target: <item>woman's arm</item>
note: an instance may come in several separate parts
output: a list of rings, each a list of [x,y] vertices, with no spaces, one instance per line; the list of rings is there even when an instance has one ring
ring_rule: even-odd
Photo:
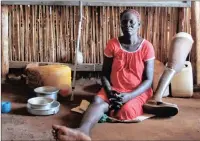
[[[104,56],[104,58],[102,70],[102,74],[101,79],[102,85],[108,97],[110,95],[112,88],[111,89],[110,77],[112,66],[113,61],[113,57],[111,58]]]
[[[127,94],[128,93],[121,93],[120,95],[122,98],[122,102],[125,103],[131,99],[135,98],[136,97],[141,94],[147,90],[151,87],[153,81],[154,65],[154,59],[150,60],[149,60],[144,63],[145,69],[144,67],[143,79],[142,83],[133,91]]]

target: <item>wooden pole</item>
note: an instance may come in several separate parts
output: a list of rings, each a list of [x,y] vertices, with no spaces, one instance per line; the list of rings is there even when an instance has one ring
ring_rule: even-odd
[[[177,23],[179,23],[178,27],[178,31],[181,32],[185,31],[184,30],[184,8],[180,8],[178,9],[179,15],[179,22]]]
[[[191,15],[191,20],[192,18],[191,26],[192,36],[194,40],[194,42],[193,47],[196,53],[195,57],[196,63],[196,68],[195,66],[196,74],[196,84],[199,85],[200,85],[200,2],[196,1],[194,1],[192,2]]]
[[[75,61],[74,70],[73,76],[72,89],[72,93],[70,99],[72,102],[74,99],[74,95],[75,83],[76,79],[75,81],[76,77],[76,73],[77,61],[77,53],[79,50],[80,39],[81,33],[82,18],[82,1],[80,1],[80,16],[78,28],[77,45],[76,43]]]
[[[8,6],[3,6],[1,7],[2,11],[1,9],[2,14],[1,21],[2,25],[1,23],[1,54],[2,52],[1,57],[1,62],[2,66],[1,71],[2,81],[5,81],[6,79],[6,75],[8,74],[9,70],[9,51],[8,36]]]

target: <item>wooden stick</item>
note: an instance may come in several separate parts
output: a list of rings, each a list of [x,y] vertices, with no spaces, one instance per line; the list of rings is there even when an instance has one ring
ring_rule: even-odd
[[[44,35],[43,33],[44,37],[44,45],[43,49],[44,47],[43,51],[43,55],[44,59],[43,59],[46,63],[47,59],[46,57],[47,55],[47,50],[46,52],[47,42],[47,31],[48,31],[47,27],[48,23],[46,22],[48,22],[47,18],[48,14],[47,16],[47,9],[48,11],[47,6],[43,6],[43,11],[45,22],[44,28],[45,26],[44,31]]]
[[[159,18],[161,14],[161,9],[159,6],[158,11],[158,19],[159,17],[158,24],[158,39],[157,37],[158,41],[157,46],[158,44],[157,48],[158,46],[158,56],[157,56],[160,61],[161,61],[160,53],[161,55],[160,50],[161,46],[160,41],[161,43],[161,36],[160,38],[161,34],[160,36],[161,31],[160,33],[161,29],[160,31],[161,27],[161,23],[160,25],[161,21],[161,18]]]
[[[187,8],[187,14],[188,12],[187,21],[190,21],[191,17],[190,10],[190,8]],[[191,25],[190,27],[190,22],[187,22],[187,33],[190,33],[190,29]]]
[[[104,49],[106,47],[107,37],[107,24],[106,11],[106,7],[103,7],[103,43]]]
[[[111,38],[110,25],[110,7],[107,7],[107,19],[108,21],[107,25],[108,29],[107,27],[108,32],[107,36],[108,35],[107,37],[107,41]]]
[[[161,15],[160,24],[160,51],[159,55],[160,53],[160,59],[162,63],[163,61],[163,54],[162,56],[163,48],[163,18],[164,14],[163,16],[164,11],[163,13],[163,8],[161,8],[160,15]]]
[[[167,50],[167,46],[168,44],[167,43],[168,31],[167,27],[168,29],[168,8],[165,8],[165,12],[164,15],[165,13],[164,19],[165,17],[164,22],[164,51],[165,49],[164,54],[164,62],[168,61],[166,60],[167,58],[167,52],[168,54]]]
[[[72,94],[70,100],[73,101],[74,99],[74,92],[73,94],[75,87],[76,74],[77,60],[77,53],[79,50],[79,45],[80,41],[81,31],[82,17],[82,1],[80,1],[80,17],[78,29],[77,45],[76,47],[75,62],[74,71],[73,75],[72,90]]]
[[[143,38],[147,38],[145,36],[145,27],[147,27],[143,25],[145,25],[145,18],[144,20],[145,16],[145,12],[144,9],[145,11],[144,7],[141,11],[141,21],[143,22],[142,25],[141,30],[141,34]]]
[[[25,53],[25,60],[28,60],[28,50],[29,46],[28,45],[28,39],[29,35],[28,31],[29,33],[28,24],[28,8],[29,7],[25,6],[25,51],[24,49]]]
[[[70,59],[72,62],[73,64],[73,59],[74,58],[73,55],[74,57],[73,53],[74,55],[73,49],[74,45],[73,47],[73,22],[72,24],[73,20],[72,16],[73,14],[71,13],[73,13],[72,9],[73,10],[72,8],[74,7],[70,7],[70,21],[69,19],[70,23],[70,28],[69,26],[70,30],[70,50],[71,56],[70,54]]]
[[[52,49],[53,44],[52,43],[53,38],[52,31],[53,33],[52,26],[53,23],[52,18],[52,6],[48,6],[49,14],[48,12],[49,20],[49,32],[48,30],[49,34],[47,42],[48,40],[48,47],[47,45],[48,52],[47,57],[48,55],[48,60],[52,62],[53,62],[52,57],[53,59],[52,54],[53,47]]]
[[[102,39],[103,27],[103,21],[102,17],[103,19],[102,12],[102,7],[99,8],[99,14],[100,18],[99,21],[100,19],[99,33],[99,46],[100,44],[99,48],[100,47],[99,51],[100,55],[99,53],[100,57],[100,62],[98,63],[103,63],[102,57],[103,57],[102,51],[103,45]]]
[[[195,79],[197,85],[200,85],[200,23],[199,25],[200,21],[200,2],[194,1],[192,3],[191,13],[192,21],[192,25],[193,25],[191,29],[192,36],[194,40],[194,42],[193,47],[196,53],[196,54],[195,57],[196,55],[195,68],[196,76],[194,74],[194,78],[196,77],[196,81]]]
[[[42,17],[41,22],[41,24],[42,28],[41,26],[42,32],[42,37],[41,37],[42,39],[41,44],[42,44],[41,48],[42,46],[41,51],[41,60],[45,61],[45,56],[44,58],[45,54],[45,50],[46,40],[45,41],[46,37],[46,17],[45,6],[43,6],[45,5],[41,6],[41,14],[42,12],[41,19]]]
[[[94,62],[96,63],[100,63],[100,44],[99,40],[100,34],[100,28],[99,27],[100,23],[98,23],[98,18],[99,16],[98,11],[99,13],[98,8],[99,7],[96,7],[95,14],[95,20],[96,18],[95,23],[96,35],[95,33],[96,37],[96,49],[94,45],[94,50],[96,54],[97,58],[98,59]]]
[[[2,39],[1,42],[1,62],[2,66],[1,69],[1,73],[2,81],[6,80],[6,75],[8,74],[9,70],[9,52],[8,48],[9,50],[8,37],[8,24],[9,26],[8,21],[8,6],[2,6],[1,9],[2,14],[1,21],[2,25],[1,26],[2,30],[1,28],[1,36],[2,34],[1,39]]]
[[[31,56],[30,60],[34,62],[34,52],[33,48],[34,38],[33,40],[34,34],[33,35],[34,31],[33,32],[34,28],[34,25],[33,27],[34,23],[34,18],[33,14],[34,16],[33,11],[33,6],[35,5],[31,5],[30,8],[30,16],[29,14],[30,20],[30,36],[29,40],[30,44],[30,50],[29,50],[31,54]]]
[[[23,7],[24,6],[20,5],[20,20],[21,18],[20,22],[21,26],[20,25],[21,28],[20,30],[21,32],[20,36],[21,34],[21,44],[20,42],[21,46],[21,60],[24,61],[24,14]]]
[[[12,38],[12,57],[14,61],[15,59],[15,36],[14,35],[15,31],[14,27],[16,26],[14,26],[15,22],[15,18],[14,20],[15,14],[14,10],[15,12],[14,8],[15,10],[15,6],[12,5],[12,36],[11,34]]]
[[[112,5],[110,12],[109,17],[110,15],[110,26],[109,24],[110,30],[110,38],[113,38],[115,33],[113,32],[115,32],[114,27],[114,12],[113,7]]]
[[[76,34],[77,34],[76,30],[77,26],[76,21],[76,10],[74,5],[73,7],[73,35],[72,33],[73,37],[73,49],[72,47],[73,51],[73,56],[72,60],[73,58],[73,63],[75,63],[75,57],[76,51],[75,53],[76,49],[75,48],[76,44],[76,40],[75,42],[76,38]]]
[[[30,56],[29,54],[29,60],[32,61],[34,60],[32,60],[33,56],[32,45],[33,40],[32,36],[33,30],[32,29],[33,25],[33,21],[32,20],[33,16],[31,16],[32,14],[32,6],[28,6],[29,13],[28,17],[29,15],[29,26],[28,24],[29,31],[29,52]]]
[[[173,18],[172,23],[172,37],[173,37],[175,32],[173,31],[175,30],[174,27],[174,8],[172,8],[172,20]]]
[[[88,38],[89,32],[88,34],[89,30],[88,32],[89,20],[88,12],[89,14],[88,7],[87,5],[85,8],[85,10],[86,16],[85,14],[86,22],[86,31],[85,35],[86,45],[85,49],[86,47],[85,55],[86,53],[85,57],[86,55],[85,62],[88,63],[88,57],[89,59],[88,50],[88,42],[89,44]]]
[[[38,26],[39,32],[38,31],[39,35],[39,42],[38,40],[39,44],[39,56],[40,54],[39,60],[42,61],[43,61],[43,50],[42,52],[43,44],[43,34],[42,29],[43,31],[42,27],[43,21],[44,23],[42,16],[43,16],[42,7],[43,6],[39,5],[39,25],[38,23],[39,28]]]
[[[178,9],[179,15],[179,20],[178,24],[180,25],[178,25],[179,27],[178,31],[180,32],[184,31],[184,8],[180,8]]]
[[[175,19],[175,25],[176,23],[175,30],[175,35],[178,31],[178,10],[177,7],[174,11]]]
[[[157,29],[156,31],[157,27],[157,20],[156,16],[157,12],[157,8],[153,9],[155,10],[155,13],[153,15],[153,22],[154,20],[153,25],[153,42],[152,43],[154,47],[155,55],[156,57],[157,55],[157,44],[156,39],[157,41],[156,37],[156,33]]]
[[[57,6],[55,6],[56,16],[56,60],[59,60],[60,58],[60,52],[59,39],[60,38],[59,35],[59,18],[60,20],[59,16],[60,18],[59,13],[59,7]]]
[[[83,62],[85,62],[85,57],[86,59],[85,55],[85,51],[86,45],[85,36],[86,32],[85,34],[86,24],[85,13],[86,15],[85,11],[85,9],[83,6],[83,18],[84,16],[82,23],[82,34],[81,38],[82,36],[81,41],[82,45],[80,46],[82,46],[82,50],[81,51],[83,54]]]
[[[17,16],[17,57],[18,61],[21,61],[21,50],[20,37],[21,34],[20,29],[20,13],[19,6],[16,6],[17,12],[16,10]]]
[[[56,37],[57,36],[56,33],[57,29],[56,31],[56,6],[53,6],[52,15],[53,25],[52,23],[53,31],[53,42],[52,43],[54,47],[53,49],[55,50],[53,50],[54,54],[53,58],[55,62],[57,59],[57,50]]]
[[[78,12],[80,13],[80,11],[78,11],[79,7],[75,6],[74,7],[74,23],[75,21],[74,28],[74,54],[75,52],[74,57],[75,57],[76,52],[77,40],[78,36],[77,38],[78,31],[78,27],[79,17],[80,19]],[[81,43],[79,39],[79,50],[78,50],[79,52],[81,47],[80,44]],[[82,25],[81,26],[82,28]],[[75,62],[75,59],[74,60]]]
[[[38,37],[39,39],[38,33],[39,29],[38,28],[38,13],[39,15],[38,10],[38,6],[37,4],[34,8],[36,9],[34,10],[35,16],[35,48],[34,46],[35,50],[35,56],[36,54],[35,59],[37,61],[39,61],[39,54],[40,56],[39,52],[39,48]]]
[[[150,8],[147,8],[148,13],[147,18],[147,23],[148,23],[146,32],[147,34],[147,40],[150,40],[150,31],[151,25],[150,27],[151,21],[150,20],[151,12]]]
[[[92,41],[91,43],[92,37],[92,22],[89,22],[88,33],[89,31],[88,40],[88,54],[87,52],[88,56],[88,63],[91,63],[93,58],[91,57],[94,57],[90,55],[91,51],[91,47]],[[92,21],[92,7],[88,7],[88,11],[90,11],[90,14],[88,14],[89,18],[89,21]]]
[[[118,17],[119,11],[119,7],[115,7],[114,10],[115,8],[114,14],[115,12],[115,19],[116,17],[115,26],[116,33],[115,37],[118,37],[119,35],[119,15]]]
[[[32,6],[32,29],[33,27],[32,32],[32,36],[33,38],[32,43],[33,57],[33,61],[36,61],[36,37],[35,34],[36,36],[35,27],[35,20],[36,22],[35,18],[36,20],[35,15],[35,6]]]
[[[37,33],[38,29],[37,31],[37,12],[38,14],[37,9],[37,5],[36,5],[33,7],[34,11],[34,45],[33,43],[34,46],[33,47],[34,51],[35,55],[34,53],[35,57],[34,55],[34,61],[37,62],[38,54],[38,46],[37,39],[38,41]]]
[[[60,52],[61,56],[60,60],[64,58],[65,56],[65,51],[64,42],[63,35],[66,35],[64,34],[63,33],[63,24],[65,24],[64,21],[64,14],[63,16],[64,12],[63,7],[60,7],[61,11],[60,22],[60,44],[61,48]]]
[[[50,19],[51,17],[51,52],[50,50],[51,54],[50,52],[51,58],[51,59],[54,63],[56,61],[55,48],[55,26],[54,13],[55,15],[54,9],[55,11],[55,6],[51,6],[50,9],[51,7]]]
[[[8,14],[9,12],[8,17],[9,15],[8,19],[9,17],[8,21],[9,27],[8,26],[9,34],[8,42],[9,50],[9,60],[12,61],[13,60],[12,57],[12,51],[13,47],[12,42],[12,31],[13,33],[12,28],[12,21],[13,13],[12,15],[13,11],[12,13],[13,9],[12,11],[12,6],[8,6],[8,12],[9,10]]]
[[[92,43],[91,45],[92,51],[92,53],[93,59],[91,63],[96,63],[96,57],[97,55],[95,51],[95,43],[97,43],[95,37],[95,30],[98,28],[95,28],[95,7],[93,7],[92,14],[92,20],[93,18],[92,27],[92,41],[91,39]]]
[[[69,7],[66,7],[65,5],[66,16],[65,14],[66,24],[65,23],[66,28],[65,31],[66,29],[66,43],[65,41],[66,45],[66,54],[65,54],[67,57],[67,61],[66,62],[70,61],[70,48],[69,44],[70,46],[69,37],[70,33],[69,28],[69,20],[68,22],[69,14]]]

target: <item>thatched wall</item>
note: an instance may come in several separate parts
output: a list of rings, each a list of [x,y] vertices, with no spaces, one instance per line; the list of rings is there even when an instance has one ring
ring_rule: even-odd
[[[10,61],[22,61],[55,62],[66,62],[71,63],[74,59],[74,53],[77,37],[79,14],[79,7],[75,6],[21,6],[9,6],[9,57]],[[103,50],[106,46],[106,42],[111,38],[116,37],[120,35],[120,28],[119,13],[128,8],[134,8],[132,7],[89,7],[85,6],[83,10],[84,19],[83,20],[81,38],[80,48],[84,56],[84,63],[103,63]],[[157,59],[161,60],[163,62],[167,62],[167,56],[170,41],[173,35],[180,30],[190,32],[190,20],[191,16],[189,8],[171,8],[133,7],[141,13],[142,25],[140,29],[140,35],[153,43],[155,50]]]

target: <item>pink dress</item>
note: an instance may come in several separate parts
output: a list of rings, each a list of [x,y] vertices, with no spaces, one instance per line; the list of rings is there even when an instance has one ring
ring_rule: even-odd
[[[120,93],[121,92],[130,92],[137,88],[142,82],[142,77],[144,69],[144,62],[148,60],[155,59],[155,55],[153,46],[150,42],[144,39],[143,40],[140,46],[137,50],[133,52],[129,52],[125,50],[122,48],[120,43],[117,38],[112,38],[114,39],[109,40],[106,47],[104,51],[104,55],[108,57],[113,57],[113,62],[112,66],[111,77],[112,89]],[[145,92],[134,98],[130,100],[122,106],[117,115],[115,118],[122,120],[130,120],[135,118],[138,116],[143,114],[143,110],[142,107],[145,102],[153,95],[153,92],[151,88]],[[104,100],[104,101],[109,102],[107,97],[103,88],[96,94]]]

